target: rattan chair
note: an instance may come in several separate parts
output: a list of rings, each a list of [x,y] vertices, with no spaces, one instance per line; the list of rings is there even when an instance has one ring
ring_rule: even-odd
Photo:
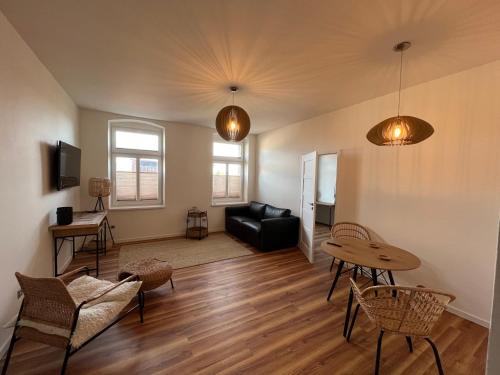
[[[370,234],[366,228],[359,224],[354,223],[350,222],[340,222],[333,225],[331,229],[331,237],[339,239],[346,238],[362,239],[363,240],[371,240]],[[335,288],[337,282],[344,267],[345,263],[344,261],[340,261],[338,266],[336,275],[332,283],[327,299],[329,301]],[[333,257],[330,268],[330,272],[331,272],[335,263],[336,258]],[[361,273],[363,273],[363,269],[361,266],[360,269]],[[347,267],[347,270],[343,272],[347,272],[351,269]],[[370,277],[372,275],[367,275]]]
[[[413,352],[412,338],[422,338],[428,342],[432,348],[440,375],[444,375],[438,351],[430,336],[432,330],[448,304],[455,299],[454,295],[422,287],[384,286],[373,286],[361,291],[354,280],[350,279],[352,289],[358,303],[346,338],[349,342],[360,305],[369,318],[377,327],[380,331],[378,340],[375,369],[375,375],[379,373],[383,333],[387,333],[405,336],[409,347],[409,351]]]
[[[88,267],[83,267],[73,271],[54,278],[32,278],[16,272],[16,277],[21,287],[24,297],[17,319],[2,371],[2,375],[6,374],[15,343],[22,338],[65,349],[65,354],[61,371],[61,375],[65,373],[69,357],[134,310],[139,309],[141,324],[143,320],[144,295],[139,289],[142,282],[136,281],[138,276],[131,276],[117,283],[100,280],[88,276]],[[67,284],[68,281],[80,272],[85,272],[87,276],[80,277]],[[136,294],[138,302],[127,310],[126,307]],[[93,288],[93,292],[88,293]]]

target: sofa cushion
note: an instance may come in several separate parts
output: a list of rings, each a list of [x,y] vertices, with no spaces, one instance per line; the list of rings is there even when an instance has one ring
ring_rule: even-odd
[[[275,207],[270,205],[266,205],[264,214],[264,218],[274,218],[285,217],[289,217],[291,212],[290,209],[284,209]]]
[[[249,228],[253,231],[257,233],[260,232],[261,228],[261,223],[257,221],[251,220],[250,220],[242,223],[243,226],[247,228]]]
[[[264,213],[266,206],[267,205],[258,202],[252,201],[249,206],[249,216],[254,219],[256,220],[260,220],[264,217]]]
[[[231,216],[227,219],[230,220],[241,223],[245,221],[251,221],[252,219],[248,217],[242,216]]]

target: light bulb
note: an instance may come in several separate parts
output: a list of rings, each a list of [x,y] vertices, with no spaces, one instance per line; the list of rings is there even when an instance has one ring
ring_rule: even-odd
[[[231,120],[230,127],[231,130],[235,130],[237,126],[237,123],[233,120]]]
[[[394,128],[393,133],[394,140],[395,139],[399,139],[401,137],[402,131],[401,127],[399,124]]]

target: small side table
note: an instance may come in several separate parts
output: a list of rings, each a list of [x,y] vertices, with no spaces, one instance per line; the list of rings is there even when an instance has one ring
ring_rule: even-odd
[[[201,211],[195,208],[188,210],[186,221],[186,238],[194,238],[200,240],[208,236],[208,220],[207,211]]]
[[[75,247],[75,237],[80,237],[95,236],[96,244],[96,248],[91,250],[96,252],[95,268],[90,269],[96,271],[96,277],[99,277],[99,255],[102,249],[105,252],[107,239],[106,236],[106,224],[107,211],[99,211],[97,212],[73,212],[73,223],[66,225],[59,225],[55,224],[50,226],[49,229],[52,233],[54,244],[54,253],[53,257],[54,265],[54,277],[59,276],[58,267],[58,256],[65,241],[72,241],[73,258],[76,254]]]

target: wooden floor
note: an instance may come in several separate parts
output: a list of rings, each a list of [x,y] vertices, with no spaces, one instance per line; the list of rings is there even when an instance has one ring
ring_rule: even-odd
[[[69,359],[68,374],[299,374],[372,374],[378,333],[364,315],[360,314],[350,343],[345,342],[342,333],[349,281],[344,277],[340,282],[331,302],[327,303],[326,296],[334,274],[329,272],[330,258],[319,255],[317,264],[311,265],[298,249],[258,254],[174,271],[175,290],[165,286],[147,294],[146,301],[145,323],[141,325],[137,315],[131,315]],[[434,334],[434,339],[441,353],[446,374],[484,374],[487,339],[486,329],[446,312]],[[414,354],[408,353],[404,338],[386,335],[383,346],[381,374],[437,374],[431,349],[426,342],[416,341]],[[57,374],[63,357],[63,351],[20,340],[16,347],[9,374]],[[117,268],[118,249],[110,251],[102,263],[102,277],[114,280]],[[76,267],[85,260],[81,257],[71,265]]]

